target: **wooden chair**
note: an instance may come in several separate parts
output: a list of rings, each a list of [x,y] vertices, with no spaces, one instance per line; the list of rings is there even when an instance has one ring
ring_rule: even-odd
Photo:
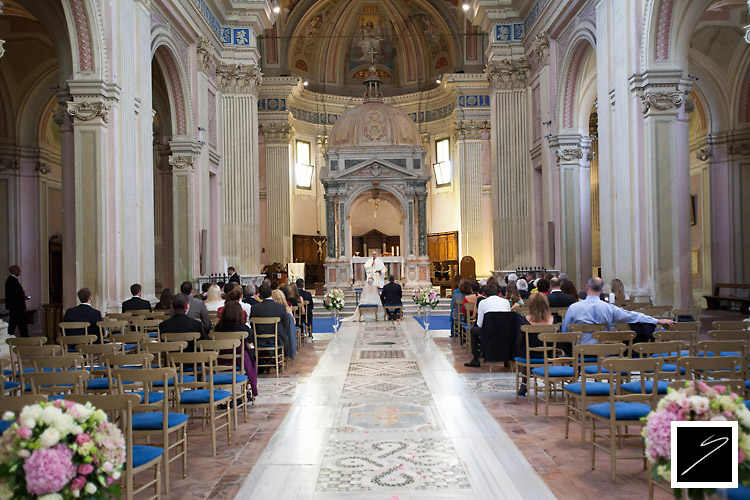
[[[87,385],[86,391],[89,393],[109,393],[109,380],[107,376],[107,369],[104,360],[105,356],[117,354],[120,348],[115,344],[107,343],[105,344],[86,344],[77,346],[78,351],[84,358],[85,367],[91,375]]]
[[[750,331],[744,330],[713,330],[708,332],[708,337],[714,340],[737,341],[750,341]]]
[[[105,319],[105,320],[109,320],[109,319],[117,321],[123,321],[121,320],[129,321],[132,316],[132,312],[127,312],[123,313],[107,313]]]
[[[631,357],[632,353],[632,348],[636,333],[632,331],[601,331],[592,333],[592,337],[600,344],[624,344],[626,347],[626,352],[620,357]]]
[[[17,362],[15,354],[15,346],[43,346],[47,341],[47,337],[6,337],[6,343],[9,347],[10,355],[10,365],[4,368],[3,371],[4,375],[9,377],[13,381],[18,381],[20,378],[20,369]]]
[[[687,317],[689,316],[694,318],[694,322],[700,323],[701,308],[697,307],[692,307],[690,308],[683,308],[673,309],[671,312],[671,317],[674,321],[678,322],[680,317]]]
[[[276,371],[276,376],[279,377],[279,366],[283,372],[284,366],[284,345],[279,345],[278,336],[278,328],[281,320],[277,317],[271,318],[251,318],[252,329],[254,333],[254,343],[258,360],[257,367],[274,367]],[[274,334],[258,334],[258,325],[274,325]],[[274,360],[270,363],[261,363],[262,360],[261,353],[272,353],[264,358]],[[270,341],[272,339],[274,343],[266,345],[266,340]],[[258,341],[263,340],[263,345]]]
[[[163,449],[159,447],[133,444],[132,418],[132,410],[140,402],[140,396],[133,394],[119,394],[117,395],[69,395],[65,399],[84,405],[89,402],[96,408],[106,412],[110,415],[110,422],[117,423],[125,438],[126,448],[126,464],[122,480],[125,492],[124,499],[132,500],[136,494],[140,493],[151,487],[154,487],[154,494],[151,498],[159,499],[161,494],[160,470],[163,459]],[[134,485],[134,475],[154,467],[154,479],[141,485]]]
[[[244,357],[241,350],[238,355],[237,350],[243,348],[243,339],[234,339],[212,340],[201,340],[197,342],[200,352],[211,351],[218,353],[218,359],[228,360],[229,365],[219,364],[215,365],[214,385],[217,389],[230,390],[232,395],[232,405],[235,430],[238,430],[238,409],[242,406],[245,423],[247,420],[247,399],[248,377],[245,373]]]
[[[749,341],[716,340],[699,341],[696,346],[696,356],[718,357],[739,356],[742,361],[742,365],[739,369],[737,378],[748,379],[747,373],[748,367],[748,351]]]
[[[593,337],[593,333],[598,332],[606,331],[608,329],[608,325],[598,324],[569,324],[568,327],[569,331],[573,333],[581,333],[584,343],[589,343],[588,340]]]
[[[213,340],[217,340],[236,339],[241,341],[243,348],[249,336],[247,332],[243,331],[231,332],[214,332],[209,333],[209,338]],[[255,368],[246,366],[244,355],[241,358],[242,373],[246,374]],[[251,401],[254,405],[254,397],[251,390],[250,394]],[[254,352],[251,356],[251,359],[254,359]]]
[[[203,419],[204,425],[209,423],[212,445],[212,454],[216,457],[216,432],[226,426],[228,445],[231,445],[231,414],[228,404],[232,396],[231,392],[214,388],[214,369],[219,354],[215,352],[197,352],[195,353],[168,353],[167,357],[171,367],[175,369],[177,373],[176,381],[178,411],[203,409],[203,415],[197,418]],[[189,381],[191,376],[185,374],[184,367],[192,364],[195,370],[199,365],[204,379]],[[226,417],[226,423],[216,426],[218,418]],[[220,410],[219,405],[226,405],[225,409]]]
[[[645,358],[639,359],[611,358],[603,361],[602,366],[608,376],[610,388],[610,394],[607,402],[589,406],[587,412],[592,421],[591,436],[591,468],[595,470],[596,460],[596,450],[599,449],[610,454],[611,481],[614,485],[616,478],[616,459],[641,459],[646,470],[647,462],[644,448],[639,454],[632,456],[617,456],[618,441],[630,437],[637,437],[643,448],[644,442],[641,435],[640,428],[646,424],[639,419],[648,415],[656,406],[658,399],[658,393],[656,389],[661,378],[661,367],[664,361],[660,358]],[[617,388],[622,385],[621,380],[635,372],[651,374],[651,391],[648,391],[647,380],[644,376],[639,382],[641,391],[619,395]],[[606,424],[609,432],[605,434],[596,430],[597,422]],[[597,443],[597,438],[609,440],[608,446]],[[640,429],[635,433],[631,434],[627,431],[631,426]]]
[[[196,332],[165,332],[160,334],[162,342],[186,342],[190,345],[201,337],[200,333]]]
[[[671,317],[672,306],[666,305],[668,306],[647,306],[640,309],[636,311],[658,319],[667,319]]]
[[[2,384],[2,390],[0,393],[0,397],[11,395],[16,396],[20,391],[20,382],[10,380],[6,380],[6,372],[10,372],[11,361],[8,359],[0,359],[0,370],[2,370],[0,377],[0,384]],[[0,426],[0,431],[4,430]]]
[[[37,395],[27,394],[25,395],[18,395],[11,397],[0,397],[0,415],[10,412],[18,416],[25,407],[48,401],[45,395]],[[0,420],[0,435],[6,431],[13,425],[14,421],[8,420]]]
[[[22,392],[28,392],[32,389],[26,384],[25,375],[34,371],[33,363],[33,359],[43,356],[60,356],[62,353],[62,347],[58,345],[40,345],[36,346],[24,345],[13,346],[11,353],[11,357],[15,366],[15,381],[19,382]]]
[[[184,352],[188,345],[187,341],[164,341],[160,342],[149,342],[143,346],[144,351],[154,355],[154,361],[153,368],[159,368],[166,367],[169,365],[166,361],[166,353],[173,352]]]
[[[96,323],[99,330],[99,344],[109,340],[112,335],[116,333],[123,334],[129,333],[128,327],[130,322],[124,320],[107,319]]]
[[[676,322],[671,326],[666,329],[669,331],[692,331],[699,332],[702,326],[702,323],[698,321],[693,322]]]
[[[32,394],[42,394],[47,396],[49,400],[61,399],[70,394],[83,394],[86,383],[91,376],[86,370],[65,370],[63,371],[26,373],[24,377],[30,384]],[[61,356],[58,358],[66,358]]]
[[[677,362],[677,366],[685,371],[685,379],[695,381],[736,379],[740,376],[743,365],[742,359],[738,356],[718,356],[714,357],[702,356],[681,357]]]
[[[641,358],[660,358],[663,362],[660,371],[665,380],[673,380],[680,379],[684,374],[677,366],[677,360],[688,352],[688,344],[680,341],[668,341],[664,342],[656,342],[652,343],[646,342],[638,343],[633,345],[634,354]]]
[[[565,356],[557,344],[570,343],[574,349],[583,335],[579,333],[541,333],[537,336],[543,344],[542,351],[544,364],[531,369],[531,375],[534,380],[535,415],[537,415],[539,398],[538,393],[540,379],[544,381],[545,418],[549,416],[549,403],[552,392],[565,394],[563,387],[565,383],[576,381],[578,377],[572,356]]]
[[[59,322],[59,335],[62,336],[70,335],[70,331],[83,330],[87,333],[87,328],[91,325],[87,322]]]
[[[471,351],[470,330],[476,323],[476,309],[477,307],[475,302],[468,302],[463,305],[466,311],[464,318],[460,325],[461,329],[462,343],[470,354]]]
[[[585,444],[586,438],[587,415],[586,410],[590,402],[600,402],[609,398],[610,389],[608,381],[608,374],[602,373],[600,368],[603,361],[611,357],[623,357],[626,350],[626,345],[621,343],[602,343],[598,344],[577,344],[573,350],[575,362],[576,373],[581,375],[579,381],[568,383],[563,386],[566,397],[566,415],[565,438],[568,439],[570,422],[577,422],[581,428],[581,444]],[[585,369],[589,366],[595,367],[594,373],[588,373]]]
[[[687,347],[686,351],[682,353],[682,355],[691,356],[695,354],[695,348],[697,340],[697,332],[694,330],[671,330],[667,331],[662,331],[654,332],[654,338],[656,342],[669,342],[676,341],[683,342]]]
[[[525,337],[525,357],[518,357],[514,358],[516,377],[516,398],[518,400],[522,379],[527,386],[527,392],[530,388],[531,372],[532,367],[544,365],[544,356],[542,355],[543,347],[530,347],[530,339],[532,335],[535,336],[541,333],[551,333],[559,331],[560,324],[555,324],[551,325],[522,325],[521,329]]]
[[[300,309],[298,306],[291,306],[292,313],[294,320],[294,325],[295,331],[297,338],[297,346],[298,352],[304,341],[304,334],[301,322],[301,318]]]
[[[714,321],[712,324],[712,328],[720,330],[746,330],[750,327],[750,323],[743,321],[727,321],[724,320],[720,321]]]
[[[161,436],[164,455],[164,475],[165,493],[169,492],[169,467],[172,461],[182,458],[183,478],[187,478],[187,424],[189,416],[183,413],[173,413],[169,411],[169,401],[172,390],[168,385],[168,381],[176,376],[175,370],[170,368],[136,370],[128,369],[112,369],[112,374],[116,381],[116,386],[121,390],[128,388],[128,394],[137,394],[141,400],[133,408],[132,428],[134,437],[144,436],[148,438],[152,436]],[[174,443],[170,443],[170,436],[174,432],[178,438]],[[170,452],[180,446],[180,452],[170,456]],[[161,382],[159,390],[154,390],[154,382]],[[166,384],[167,390],[163,389]]]
[[[135,332],[139,334],[144,334],[148,335],[152,339],[159,339],[159,324],[163,321],[160,319],[140,319],[134,321],[132,323],[135,328]]]
[[[64,353],[78,353],[77,347],[80,345],[89,345],[94,343],[97,339],[97,335],[71,335],[65,336],[58,337],[58,342],[62,348]]]
[[[109,338],[112,342],[120,346],[123,353],[132,351],[132,353],[137,354],[141,353],[143,344],[151,342],[151,340],[148,333],[128,333],[124,334],[113,335]]]
[[[84,370],[85,366],[83,356],[76,354],[68,354],[61,356],[42,356],[33,358],[32,362],[34,369],[33,373],[45,373],[59,372],[69,370]]]

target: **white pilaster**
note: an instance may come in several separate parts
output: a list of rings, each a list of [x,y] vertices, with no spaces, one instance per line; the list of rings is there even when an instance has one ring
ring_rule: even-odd
[[[267,123],[262,125],[262,131],[265,137],[266,165],[267,219],[267,250],[269,263],[278,262],[284,265],[292,261],[291,206],[292,184],[290,140],[293,132],[291,126],[286,123]]]

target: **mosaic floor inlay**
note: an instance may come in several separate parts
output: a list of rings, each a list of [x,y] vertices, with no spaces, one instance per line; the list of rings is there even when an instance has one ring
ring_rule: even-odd
[[[350,364],[349,371],[349,376],[376,377],[398,377],[419,375],[418,364],[414,361],[399,360],[389,361],[374,361],[355,361]]]
[[[495,377],[489,376],[486,378],[464,377],[472,393],[481,395],[503,391],[515,391],[516,389],[515,374],[503,374],[504,376]]]
[[[358,359],[362,360],[373,359],[393,359],[400,358],[402,359],[407,357],[405,351],[402,349],[368,350],[364,350],[364,349],[359,351]]]
[[[351,399],[357,399],[369,401],[374,400],[384,400],[388,401],[394,398],[423,399],[430,399],[430,393],[422,378],[414,377],[388,378],[387,380],[380,378],[371,379],[365,378],[355,377],[347,379],[343,389],[342,398]]]
[[[407,430],[411,431],[432,430],[439,430],[431,409],[429,406],[399,403],[381,404],[383,403],[369,404],[353,403],[342,409],[340,430],[347,431],[353,430],[372,431],[396,431]]]

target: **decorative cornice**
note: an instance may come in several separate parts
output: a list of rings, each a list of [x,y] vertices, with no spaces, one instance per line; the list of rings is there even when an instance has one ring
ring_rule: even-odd
[[[168,160],[169,164],[172,168],[173,172],[188,172],[193,171],[194,157],[189,155],[171,155]]]
[[[456,127],[454,130],[454,138],[457,140],[482,140],[484,132],[490,128],[488,122],[477,122],[474,120],[464,120],[456,122]]]
[[[214,50],[208,38],[204,36],[200,36],[197,43],[197,54],[200,71],[208,74],[212,66],[212,61]]]
[[[674,92],[646,92],[641,96],[642,106],[642,111],[645,115],[652,108],[661,111],[665,111],[673,109],[679,109],[685,101],[685,92],[679,91]]]
[[[17,158],[0,158],[0,172],[10,171],[19,169],[19,164]]]
[[[566,148],[564,149],[558,150],[557,149],[555,153],[558,159],[562,161],[570,161],[579,160],[583,158],[583,150],[580,148]]]
[[[535,63],[539,68],[549,64],[549,47],[550,45],[548,31],[540,31],[535,37],[531,44],[530,58],[533,58]]]
[[[221,64],[217,69],[217,75],[219,82],[219,87],[223,93],[257,93],[258,88],[262,81],[262,74],[259,68],[253,65],[247,66],[232,64]]]
[[[713,156],[711,148],[700,149],[696,154],[696,159],[697,159],[703,162],[707,161]]]
[[[485,73],[492,89],[496,90],[515,89],[527,87],[530,77],[530,66],[525,58],[509,59],[489,62],[485,70]]]
[[[41,175],[46,175],[50,173],[52,169],[46,162],[38,161],[36,165],[36,171]]]
[[[260,128],[266,139],[266,143],[271,144],[288,144],[293,134],[293,130],[292,126],[286,123],[269,123],[267,124],[262,124]]]
[[[68,114],[76,119],[84,122],[99,118],[106,124],[108,120],[107,117],[110,107],[107,103],[100,101],[85,101],[79,102],[67,101],[67,110]]]
[[[729,146],[728,152],[730,156],[750,156],[750,144],[749,140],[744,142],[732,142]]]

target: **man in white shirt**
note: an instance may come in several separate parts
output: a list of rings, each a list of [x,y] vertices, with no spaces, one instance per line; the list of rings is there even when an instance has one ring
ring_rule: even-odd
[[[473,358],[470,362],[464,364],[468,367],[480,367],[481,365],[479,360],[480,352],[481,326],[482,327],[485,313],[494,312],[510,312],[510,304],[508,300],[499,296],[499,287],[494,284],[490,284],[485,287],[485,293],[486,297],[480,301],[477,310],[477,319],[476,326],[472,327],[470,333],[470,342]]]

